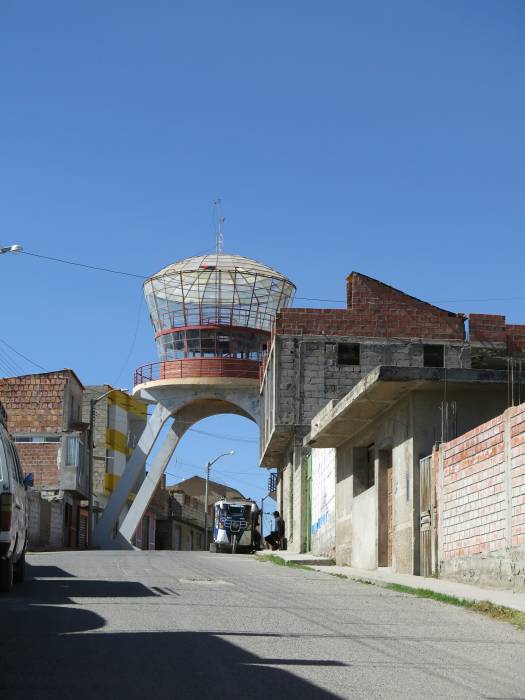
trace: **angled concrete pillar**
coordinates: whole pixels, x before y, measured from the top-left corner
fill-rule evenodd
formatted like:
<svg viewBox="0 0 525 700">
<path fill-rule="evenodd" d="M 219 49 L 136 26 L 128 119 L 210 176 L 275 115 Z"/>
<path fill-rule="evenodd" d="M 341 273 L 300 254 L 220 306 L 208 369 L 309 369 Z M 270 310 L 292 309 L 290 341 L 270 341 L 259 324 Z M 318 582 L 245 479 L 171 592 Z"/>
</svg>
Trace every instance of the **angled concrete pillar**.
<svg viewBox="0 0 525 700">
<path fill-rule="evenodd" d="M 118 541 L 113 539 L 113 533 L 120 514 L 126 503 L 129 495 L 143 470 L 147 459 L 165 422 L 170 416 L 170 411 L 160 403 L 157 404 L 129 461 L 124 472 L 119 480 L 115 489 L 95 528 L 93 535 L 93 544 L 98 547 L 107 548 L 121 547 L 126 544 L 118 537 Z"/>
<path fill-rule="evenodd" d="M 241 380 L 240 387 L 229 381 L 223 386 L 192 385 L 151 387 L 140 389 L 141 399 L 157 405 L 136 447 L 94 531 L 94 545 L 106 549 L 132 549 L 131 540 L 170 460 L 181 438 L 189 428 L 203 418 L 221 414 L 238 414 L 257 423 L 259 414 L 258 382 L 244 386 L 245 380 Z M 146 461 L 165 422 L 172 416 L 174 420 L 173 424 L 116 535 L 114 535 L 119 516 L 145 466 Z"/>
<path fill-rule="evenodd" d="M 131 543 L 131 539 L 141 520 L 144 513 L 147 509 L 150 501 L 173 454 L 178 443 L 186 431 L 188 426 L 185 424 L 178 424 L 174 421 L 152 465 L 119 529 L 119 533 L 123 539 Z"/>
</svg>

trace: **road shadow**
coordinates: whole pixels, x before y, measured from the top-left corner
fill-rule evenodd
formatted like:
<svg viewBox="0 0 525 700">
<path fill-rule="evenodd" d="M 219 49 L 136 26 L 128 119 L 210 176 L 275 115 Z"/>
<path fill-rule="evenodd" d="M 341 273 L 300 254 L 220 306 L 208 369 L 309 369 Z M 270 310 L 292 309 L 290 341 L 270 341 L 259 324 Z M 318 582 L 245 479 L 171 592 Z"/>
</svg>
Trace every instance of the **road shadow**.
<svg viewBox="0 0 525 700">
<path fill-rule="evenodd" d="M 155 597 L 156 593 L 141 583 L 132 581 L 112 581 L 81 579 L 58 567 L 50 566 L 37 566 L 26 564 L 26 580 L 21 584 L 15 586 L 10 596 L 14 598 L 19 602 L 26 600 L 32 604 L 45 604 L 54 605 L 71 603 L 75 598 L 132 598 Z M 0 601 L 6 599 L 0 596 Z"/>
<path fill-rule="evenodd" d="M 72 578 L 74 575 L 57 566 L 37 565 L 30 564 L 26 561 L 26 579 L 31 580 L 37 578 Z"/>
<path fill-rule="evenodd" d="M 336 696 L 277 666 L 331 666 L 333 662 L 295 659 L 261 658 L 222 638 L 205 632 L 49 634 L 48 619 L 39 620 L 47 629 L 45 642 L 40 635 L 18 635 L 10 640 L 8 659 L 3 658 L 4 670 L 0 677 L 0 691 L 11 700 L 31 697 L 55 700 L 66 687 L 76 699 L 111 699 L 123 697 L 127 700 L 140 700 L 152 696 L 159 700 L 208 699 L 222 697 L 229 699 L 282 700 L 298 697 L 302 700 L 333 700 Z M 80 611 L 61 608 L 59 615 L 66 616 Z M 26 673 L 20 674 L 19 658 L 25 658 Z M 9 659 L 14 660 L 17 672 L 10 673 Z"/>
<path fill-rule="evenodd" d="M 51 605 L 71 603 L 74 598 L 135 598 L 156 597 L 156 593 L 139 582 L 127 581 L 107 581 L 83 579 L 66 579 L 64 580 L 30 580 L 15 588 L 15 595 L 27 597 L 34 604 L 47 604 Z"/>
<path fill-rule="evenodd" d="M 296 675 L 299 668 L 310 674 L 317 666 L 325 675 L 332 668 L 345 665 L 328 659 L 279 658 L 271 654 L 264 658 L 248 651 L 243 639 L 234 637 L 230 640 L 227 633 L 177 631 L 167 632 L 110 632 L 102 616 L 88 609 L 83 601 L 73 606 L 71 598 L 142 598 L 157 597 L 155 593 L 139 582 L 87 580 L 76 578 L 56 567 L 29 566 L 28 581 L 14 588 L 13 595 L 0 597 L 0 697 L 12 700 L 34 698 L 45 700 L 70 695 L 77 700 L 112 700 L 123 697 L 127 700 L 142 700 L 153 695 L 156 700 L 214 699 L 218 696 L 229 699 L 282 700 L 299 697 L 303 700 L 334 700 L 337 696 Z"/>
</svg>

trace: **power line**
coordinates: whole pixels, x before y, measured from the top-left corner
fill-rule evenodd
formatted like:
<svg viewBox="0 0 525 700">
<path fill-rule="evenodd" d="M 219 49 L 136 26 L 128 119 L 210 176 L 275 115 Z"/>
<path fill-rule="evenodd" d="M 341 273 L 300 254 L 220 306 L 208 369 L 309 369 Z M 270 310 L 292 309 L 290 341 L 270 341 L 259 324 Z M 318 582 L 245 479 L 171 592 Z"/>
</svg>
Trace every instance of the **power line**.
<svg viewBox="0 0 525 700">
<path fill-rule="evenodd" d="M 108 268 L 81 263 L 39 254 L 33 253 L 26 251 L 21 251 L 22 254 L 59 263 L 80 267 L 91 270 L 100 271 L 118 275 L 142 279 L 147 279 L 148 276 L 141 275 L 124 271 L 116 270 Z"/>
<path fill-rule="evenodd" d="M 255 444 L 259 442 L 257 439 L 245 438 L 223 434 L 218 434 L 197 429 L 193 428 L 189 428 L 188 430 L 194 432 L 207 436 L 221 439 L 230 440 L 246 443 Z"/>
<path fill-rule="evenodd" d="M 21 255 L 27 255 L 33 257 L 60 263 L 84 268 L 90 270 L 98 271 L 145 280 L 152 276 L 150 275 L 142 275 L 125 271 L 117 270 L 100 266 L 91 265 L 40 254 L 25 251 L 21 251 Z M 465 303 L 503 301 L 520 301 L 525 300 L 525 296 L 516 296 L 512 297 L 475 298 L 457 299 L 438 299 L 428 303 Z M 346 300 L 295 296 L 295 300 L 343 304 L 347 304 Z M 209 249 L 202 252 L 207 252 L 211 249 Z"/>
<path fill-rule="evenodd" d="M 48 371 L 46 368 L 35 362 L 23 354 L 18 351 L 4 340 L 0 338 L 0 342 L 2 343 L 17 355 L 21 357 L 32 365 L 46 372 Z"/>
<path fill-rule="evenodd" d="M 118 385 L 119 380 L 127 366 L 132 354 L 135 347 L 136 342 L 141 319 L 142 315 L 142 311 L 144 300 L 144 298 L 141 293 L 137 316 L 135 329 L 129 350 L 125 360 L 120 369 L 119 373 L 117 377 L 113 383 L 114 386 Z"/>
<path fill-rule="evenodd" d="M 4 371 L 7 367 L 7 372 L 15 375 L 19 374 L 23 372 L 23 368 L 13 359 L 9 355 L 6 350 L 2 347 L 0 347 L 0 356 L 2 364 Z"/>
</svg>

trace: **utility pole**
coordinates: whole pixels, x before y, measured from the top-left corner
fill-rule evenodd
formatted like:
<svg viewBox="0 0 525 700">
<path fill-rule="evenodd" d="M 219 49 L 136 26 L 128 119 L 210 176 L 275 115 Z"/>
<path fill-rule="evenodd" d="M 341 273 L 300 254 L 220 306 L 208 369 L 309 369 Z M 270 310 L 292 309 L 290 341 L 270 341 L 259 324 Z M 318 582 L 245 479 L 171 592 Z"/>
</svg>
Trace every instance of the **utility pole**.
<svg viewBox="0 0 525 700">
<path fill-rule="evenodd" d="M 204 507 L 204 543 L 203 550 L 206 551 L 208 550 L 208 493 L 209 479 L 211 466 L 221 458 L 225 456 L 229 456 L 235 454 L 234 450 L 230 450 L 229 452 L 221 454 L 213 460 L 208 462 L 206 468 L 205 496 Z"/>
<path fill-rule="evenodd" d="M 206 472 L 205 495 L 204 523 L 204 551 L 208 551 L 208 493 L 209 479 L 211 466 L 211 462 L 207 462 Z"/>
<path fill-rule="evenodd" d="M 269 494 L 261 498 L 261 508 L 260 519 L 261 541 L 261 547 L 264 537 L 263 531 L 264 525 L 264 501 L 268 498 L 270 497 Z"/>
<path fill-rule="evenodd" d="M 93 487 L 93 461 L 94 439 L 95 408 L 97 401 L 93 397 L 90 401 L 89 424 L 89 438 L 88 471 L 88 547 L 92 549 L 93 523 L 94 490 Z"/>
</svg>

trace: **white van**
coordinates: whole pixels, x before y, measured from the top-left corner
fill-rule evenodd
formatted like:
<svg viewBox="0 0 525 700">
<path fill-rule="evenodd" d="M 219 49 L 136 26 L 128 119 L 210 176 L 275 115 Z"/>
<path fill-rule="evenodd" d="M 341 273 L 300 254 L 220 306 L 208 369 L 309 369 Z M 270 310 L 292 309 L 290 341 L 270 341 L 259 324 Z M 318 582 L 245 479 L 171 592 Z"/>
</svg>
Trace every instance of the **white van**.
<svg viewBox="0 0 525 700">
<path fill-rule="evenodd" d="M 13 583 L 23 582 L 25 570 L 25 554 L 28 536 L 28 501 L 26 489 L 33 484 L 33 475 L 29 474 L 24 479 L 20 465 L 18 454 L 13 441 L 6 428 L 6 414 L 0 403 L 0 591 L 7 592 L 11 590 Z"/>
</svg>

